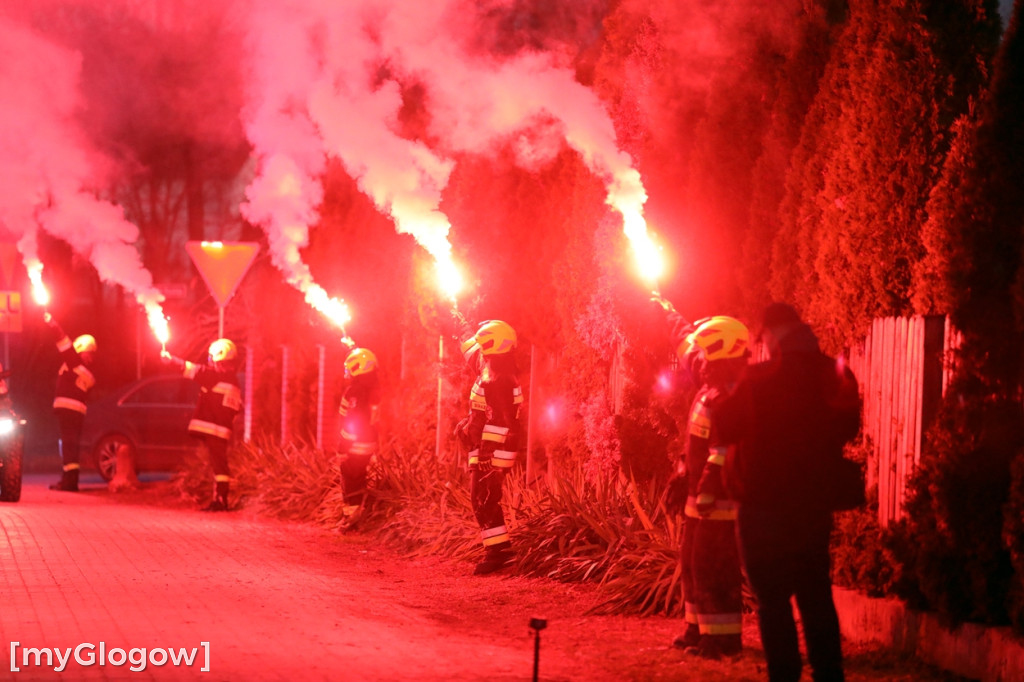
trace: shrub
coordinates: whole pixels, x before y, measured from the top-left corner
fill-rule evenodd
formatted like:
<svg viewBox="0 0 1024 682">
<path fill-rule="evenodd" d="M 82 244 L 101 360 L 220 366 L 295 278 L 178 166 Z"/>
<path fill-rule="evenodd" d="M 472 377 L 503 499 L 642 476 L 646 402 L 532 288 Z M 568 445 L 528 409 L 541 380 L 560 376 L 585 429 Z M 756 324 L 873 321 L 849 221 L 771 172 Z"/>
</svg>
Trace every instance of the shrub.
<svg viewBox="0 0 1024 682">
<path fill-rule="evenodd" d="M 661 502 L 664 484 L 660 479 L 641 486 L 626 478 L 590 479 L 578 465 L 540 487 L 526 486 L 520 468 L 515 468 L 506 481 L 505 514 L 517 552 L 517 572 L 569 582 L 588 581 L 602 585 L 608 596 L 598 608 L 603 613 L 682 614 L 681 578 L 678 557 L 681 523 L 665 513 Z M 450 457 L 440 462 L 429 448 L 405 451 L 392 442 L 385 445 L 371 471 L 371 493 L 358 530 L 378 536 L 382 542 L 409 555 L 441 555 L 457 560 L 474 560 L 481 552 L 478 529 L 471 510 L 467 475 L 461 461 Z M 340 526 L 342 498 L 334 459 L 315 448 L 299 445 L 280 446 L 267 441 L 242 445 L 232 450 L 233 500 L 275 518 L 308 521 L 329 529 Z M 200 501 L 209 495 L 211 476 L 204 460 L 195 455 L 174 481 L 181 494 Z"/>
<path fill-rule="evenodd" d="M 952 384 L 935 427 L 929 433 L 928 446 L 922 456 L 921 463 L 910 482 L 906 517 L 895 527 L 890 545 L 902 567 L 895 585 L 897 593 L 915 607 L 934 610 L 954 624 L 966 621 L 1000 625 L 1009 623 L 1007 596 L 1013 573 L 1010 553 L 1002 546 L 1003 510 L 1009 495 L 1010 467 L 1007 439 L 1016 440 L 1014 429 L 1005 429 L 1020 406 L 1007 402 L 988 403 L 977 398 L 961 400 L 965 392 L 972 393 L 970 379 L 960 379 Z"/>
</svg>

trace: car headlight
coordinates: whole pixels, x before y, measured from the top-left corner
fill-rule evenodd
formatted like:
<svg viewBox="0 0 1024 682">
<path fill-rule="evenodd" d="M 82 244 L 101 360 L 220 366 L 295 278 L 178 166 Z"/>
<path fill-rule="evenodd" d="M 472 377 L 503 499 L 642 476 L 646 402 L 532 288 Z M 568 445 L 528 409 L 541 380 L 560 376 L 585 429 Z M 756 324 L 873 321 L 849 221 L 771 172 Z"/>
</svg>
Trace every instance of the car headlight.
<svg viewBox="0 0 1024 682">
<path fill-rule="evenodd" d="M 15 420 L 10 418 L 4 418 L 0 420 L 0 436 L 6 435 L 13 432 L 15 429 Z"/>
</svg>

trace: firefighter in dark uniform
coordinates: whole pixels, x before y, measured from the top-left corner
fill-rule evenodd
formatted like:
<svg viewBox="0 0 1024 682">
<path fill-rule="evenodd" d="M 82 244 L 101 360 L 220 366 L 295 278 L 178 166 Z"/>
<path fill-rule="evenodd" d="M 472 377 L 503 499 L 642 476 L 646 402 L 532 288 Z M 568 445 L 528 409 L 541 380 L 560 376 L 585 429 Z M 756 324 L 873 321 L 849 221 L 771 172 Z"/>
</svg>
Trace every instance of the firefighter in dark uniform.
<svg viewBox="0 0 1024 682">
<path fill-rule="evenodd" d="M 357 520 L 365 500 L 367 480 L 367 470 L 378 449 L 378 437 L 377 424 L 379 420 L 380 398 L 380 384 L 377 358 L 373 352 L 364 348 L 353 348 L 344 361 L 347 385 L 339 405 L 339 412 L 341 420 L 340 449 L 341 456 L 340 471 L 343 486 L 344 504 L 342 510 L 346 521 L 351 524 Z"/>
<path fill-rule="evenodd" d="M 665 301 L 683 369 L 699 388 L 689 411 L 683 460 L 678 464 L 677 477 L 685 484 L 684 528 L 681 552 L 686 630 L 673 644 L 693 655 L 710 658 L 739 654 L 741 650 L 742 609 L 742 570 L 735 534 L 737 504 L 726 491 L 723 476 L 726 450 L 715 443 L 714 408 L 736 384 L 748 363 L 749 333 L 745 325 L 734 318 L 723 316 L 707 318 L 690 325 Z"/>
<path fill-rule="evenodd" d="M 87 398 L 96 381 L 89 367 L 93 362 L 97 348 L 95 338 L 87 334 L 78 336 L 73 343 L 50 314 L 46 312 L 43 319 L 54 331 L 57 337 L 56 345 L 63 362 L 58 374 L 53 408 L 59 425 L 59 437 L 58 444 L 63 467 L 61 480 L 49 486 L 52 490 L 78 492 L 80 468 L 80 458 L 79 445 L 84 418 L 87 410 Z"/>
<path fill-rule="evenodd" d="M 470 415 L 463 419 L 456 428 L 456 435 L 468 452 L 472 507 L 481 531 L 484 559 L 475 567 L 474 575 L 484 575 L 502 569 L 512 561 L 511 544 L 501 505 L 504 477 L 514 464 L 518 447 L 520 424 L 520 411 L 523 399 L 512 352 L 516 345 L 516 332 L 504 321 L 492 320 L 482 323 L 476 333 L 462 343 L 462 351 L 467 360 L 479 363 L 479 374 L 470 393 Z"/>
<path fill-rule="evenodd" d="M 195 364 L 173 356 L 165 350 L 160 354 L 164 362 L 182 368 L 184 376 L 196 382 L 201 389 L 195 412 L 188 426 L 189 433 L 198 439 L 207 452 L 214 474 L 215 486 L 213 499 L 204 511 L 227 511 L 230 476 L 227 453 L 232 434 L 233 423 L 242 407 L 241 391 L 237 380 L 237 348 L 231 340 L 222 338 L 213 342 L 209 347 L 207 364 Z"/>
</svg>

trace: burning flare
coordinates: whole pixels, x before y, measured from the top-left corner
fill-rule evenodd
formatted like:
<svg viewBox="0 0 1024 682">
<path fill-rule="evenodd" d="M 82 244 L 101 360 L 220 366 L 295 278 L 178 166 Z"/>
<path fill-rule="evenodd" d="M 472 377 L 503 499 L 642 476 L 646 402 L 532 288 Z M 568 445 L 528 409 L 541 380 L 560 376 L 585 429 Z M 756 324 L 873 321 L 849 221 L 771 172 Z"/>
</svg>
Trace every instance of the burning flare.
<svg viewBox="0 0 1024 682">
<path fill-rule="evenodd" d="M 314 283 L 305 290 L 305 299 L 307 303 L 324 315 L 344 332 L 346 324 L 352 319 L 347 305 L 343 300 L 329 296 L 323 288 Z"/>
<path fill-rule="evenodd" d="M 50 295 L 45 285 L 42 280 L 42 273 L 43 265 L 37 258 L 25 258 L 25 266 L 31 283 L 33 300 L 40 306 L 46 308 L 50 302 Z"/>
<path fill-rule="evenodd" d="M 165 348 L 169 340 L 169 325 L 160 305 L 156 303 L 145 304 L 146 313 L 149 325 L 155 336 L 160 343 Z"/>
<path fill-rule="evenodd" d="M 450 299 L 453 304 L 456 302 L 457 294 L 461 291 L 463 284 L 462 276 L 452 260 L 450 253 L 445 256 L 436 260 L 435 265 L 439 287 L 446 297 Z"/>
<path fill-rule="evenodd" d="M 80 86 L 81 55 L 59 45 L 8 18 L 0 16 L 0 61 L 11 68 L 0 69 L 0 90 L 6 97 L 0 116 L 0 176 L 5 190 L 0 198 L 0 223 L 17 241 L 32 286 L 33 298 L 44 307 L 50 300 L 41 276 L 43 266 L 38 256 L 37 234 L 40 229 L 66 242 L 75 252 L 89 261 L 103 282 L 115 284 L 132 293 L 146 309 L 151 325 L 163 317 L 160 304 L 164 297 L 153 285 L 152 276 L 143 265 L 136 245 L 139 229 L 125 218 L 123 208 L 102 199 L 96 189 L 109 185 L 105 170 L 111 166 L 78 126 L 77 112 L 84 106 Z"/>
</svg>

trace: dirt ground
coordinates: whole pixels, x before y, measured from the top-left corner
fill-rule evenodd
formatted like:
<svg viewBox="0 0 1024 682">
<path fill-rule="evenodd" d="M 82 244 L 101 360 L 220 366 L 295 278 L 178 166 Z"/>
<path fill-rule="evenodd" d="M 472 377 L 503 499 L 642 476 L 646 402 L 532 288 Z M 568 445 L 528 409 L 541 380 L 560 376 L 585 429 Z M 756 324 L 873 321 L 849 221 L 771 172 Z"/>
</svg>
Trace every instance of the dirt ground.
<svg viewBox="0 0 1024 682">
<path fill-rule="evenodd" d="M 538 680 L 765 680 L 767 676 L 753 614 L 746 615 L 743 655 L 715 663 L 696 659 L 670 646 L 672 639 L 683 630 L 681 620 L 661 617 L 601 616 L 590 612 L 603 598 L 595 585 L 564 584 L 544 579 L 515 576 L 513 571 L 474 578 L 471 564 L 439 558 L 406 558 L 378 545 L 366 534 L 329 532 L 301 524 L 287 524 L 257 517 L 251 509 L 231 513 L 263 526 L 296 561 L 320 563 L 318 569 L 335 573 L 365 598 L 352 606 L 354 615 L 370 615 L 401 628 L 417 622 L 415 655 L 426 669 L 421 679 L 530 680 L 534 672 L 536 636 L 529 626 L 532 618 L 546 619 L 547 625 L 539 634 Z M 845 644 L 848 680 L 960 680 L 915 660 L 903 660 L 877 648 Z M 452 677 L 441 663 L 453 640 L 480 641 L 479 650 L 466 650 L 466 657 L 479 656 L 479 677 Z M 166 483 L 149 483 L 141 490 L 113 495 L 120 504 L 171 507 L 187 505 L 174 497 Z M 437 676 L 430 672 L 429 646 L 431 639 L 437 643 Z M 413 655 L 411 651 L 391 651 L 395 657 Z"/>
</svg>

